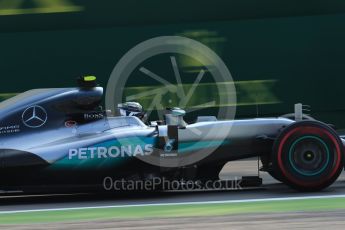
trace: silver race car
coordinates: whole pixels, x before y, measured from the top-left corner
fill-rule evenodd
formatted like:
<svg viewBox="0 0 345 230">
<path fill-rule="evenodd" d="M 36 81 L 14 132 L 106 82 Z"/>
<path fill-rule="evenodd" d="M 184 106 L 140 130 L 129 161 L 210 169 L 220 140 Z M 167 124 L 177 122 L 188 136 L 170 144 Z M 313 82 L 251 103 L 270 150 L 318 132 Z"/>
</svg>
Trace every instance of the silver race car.
<svg viewBox="0 0 345 230">
<path fill-rule="evenodd" d="M 74 188 L 81 190 L 91 187 L 102 186 L 105 178 L 109 177 L 127 180 L 144 181 L 154 178 L 179 179 L 203 182 L 210 180 L 219 180 L 219 173 L 227 162 L 253 157 L 260 157 L 262 162 L 262 170 L 268 172 L 278 180 L 298 190 L 314 191 L 326 188 L 336 180 L 344 167 L 344 146 L 341 139 L 330 125 L 311 119 L 304 119 L 301 106 L 297 104 L 294 116 L 286 117 L 237 120 L 219 120 L 212 116 L 197 118 L 195 123 L 188 124 L 182 119 L 186 112 L 179 108 L 171 108 L 166 111 L 165 120 L 144 124 L 145 113 L 139 103 L 130 102 L 119 105 L 120 116 L 114 116 L 100 107 L 102 100 L 103 88 L 97 86 L 94 78 L 86 77 L 80 79 L 78 88 L 44 89 L 31 90 L 0 103 L 0 190 L 20 189 L 26 191 L 34 188 L 38 189 L 59 188 L 65 189 Z"/>
</svg>

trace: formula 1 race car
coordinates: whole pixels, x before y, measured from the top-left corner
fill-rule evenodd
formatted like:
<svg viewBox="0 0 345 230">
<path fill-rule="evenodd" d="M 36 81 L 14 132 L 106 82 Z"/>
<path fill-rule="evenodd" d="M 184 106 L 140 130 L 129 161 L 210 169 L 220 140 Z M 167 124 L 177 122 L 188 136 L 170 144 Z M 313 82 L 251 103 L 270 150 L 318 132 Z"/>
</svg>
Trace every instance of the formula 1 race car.
<svg viewBox="0 0 345 230">
<path fill-rule="evenodd" d="M 178 108 L 168 109 L 164 121 L 145 123 L 140 119 L 145 115 L 139 103 L 125 103 L 119 106 L 122 116 L 114 116 L 100 108 L 104 89 L 96 85 L 94 77 L 82 77 L 79 82 L 80 86 L 76 88 L 46 89 L 30 90 L 0 103 L 0 190 L 20 189 L 24 191 L 34 188 L 69 188 L 76 187 L 82 190 L 90 186 L 102 186 L 105 177 L 111 177 L 145 181 L 153 177 L 172 179 L 184 179 L 196 181 L 218 180 L 220 171 L 227 162 L 256 156 L 261 158 L 263 169 L 282 182 L 298 190 L 311 191 L 323 189 L 332 184 L 338 177 L 344 166 L 343 142 L 331 126 L 315 120 L 304 120 L 300 105 L 298 105 L 293 118 L 268 118 L 237 120 L 219 120 L 215 117 L 198 117 L 196 123 L 188 124 L 182 119 L 186 112 Z"/>
</svg>

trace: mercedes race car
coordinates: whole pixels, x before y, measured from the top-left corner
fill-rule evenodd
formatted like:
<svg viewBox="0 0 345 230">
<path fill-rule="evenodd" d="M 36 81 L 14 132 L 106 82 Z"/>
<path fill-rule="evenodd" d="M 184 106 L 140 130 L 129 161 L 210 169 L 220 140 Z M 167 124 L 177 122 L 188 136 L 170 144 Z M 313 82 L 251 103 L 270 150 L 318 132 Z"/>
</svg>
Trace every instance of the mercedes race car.
<svg viewBox="0 0 345 230">
<path fill-rule="evenodd" d="M 102 187 L 105 179 L 110 177 L 126 180 L 145 181 L 156 177 L 168 179 L 179 179 L 195 181 L 219 180 L 219 173 L 227 162 L 256 156 L 261 158 L 262 164 L 261 170 L 269 172 L 276 179 L 298 190 L 314 191 L 326 188 L 336 180 L 344 167 L 343 141 L 330 125 L 303 117 L 301 106 L 297 104 L 294 116 L 286 117 L 237 120 L 219 120 L 215 117 L 198 117 L 194 123 L 187 124 L 183 119 L 185 111 L 178 108 L 168 109 L 164 121 L 142 122 L 145 115 L 142 108 L 138 103 L 130 102 L 119 105 L 120 116 L 114 116 L 112 111 L 103 111 L 100 106 L 102 102 L 103 88 L 97 86 L 93 77 L 84 77 L 79 80 L 79 88 L 37 89 L 28 91 L 0 103 L 0 190 L 9 190 L 18 189 L 25 191 L 35 188 L 41 189 L 56 188 L 77 188 L 81 190 L 92 187 Z"/>
</svg>

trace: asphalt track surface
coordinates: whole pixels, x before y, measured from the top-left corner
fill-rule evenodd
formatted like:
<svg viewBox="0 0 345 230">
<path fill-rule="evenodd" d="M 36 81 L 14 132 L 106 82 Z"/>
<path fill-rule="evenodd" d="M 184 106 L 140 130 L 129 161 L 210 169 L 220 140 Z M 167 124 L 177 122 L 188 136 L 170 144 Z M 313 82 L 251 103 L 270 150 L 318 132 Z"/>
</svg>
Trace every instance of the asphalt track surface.
<svg viewBox="0 0 345 230">
<path fill-rule="evenodd" d="M 0 196 L 0 212 L 24 211 L 31 210 L 54 209 L 63 209 L 91 207 L 139 205 L 152 204 L 169 204 L 189 202 L 206 202 L 210 201 L 225 202 L 236 200 L 258 199 L 281 198 L 323 196 L 345 195 L 345 173 L 342 174 L 336 183 L 324 191 L 312 193 L 303 193 L 297 192 L 278 182 L 265 173 L 261 173 L 264 183 L 263 187 L 242 190 L 230 191 L 224 191 L 220 190 L 214 191 L 189 191 L 142 193 L 115 193 L 110 195 L 84 194 L 49 195 L 31 196 Z M 223 170 L 221 174 L 221 179 L 232 179 L 241 176 L 252 176 L 257 175 L 257 162 L 254 160 L 241 161 L 229 163 Z"/>
</svg>

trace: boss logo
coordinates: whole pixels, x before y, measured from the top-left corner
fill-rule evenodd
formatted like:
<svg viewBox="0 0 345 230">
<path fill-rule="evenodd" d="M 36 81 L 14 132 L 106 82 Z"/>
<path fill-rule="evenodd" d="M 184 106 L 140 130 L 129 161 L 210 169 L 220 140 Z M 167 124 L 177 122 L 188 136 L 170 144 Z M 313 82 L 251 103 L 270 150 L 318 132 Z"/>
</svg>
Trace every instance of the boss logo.
<svg viewBox="0 0 345 230">
<path fill-rule="evenodd" d="M 84 114 L 84 119 L 87 120 L 93 120 L 102 119 L 104 118 L 104 114 L 102 113 L 87 113 L 89 114 Z"/>
</svg>

